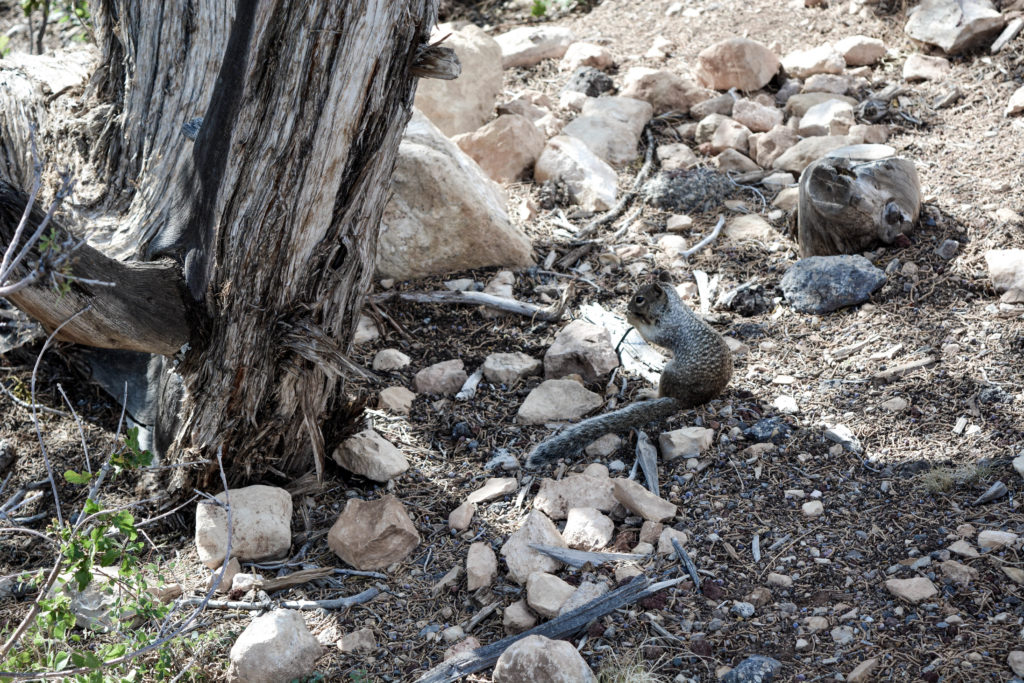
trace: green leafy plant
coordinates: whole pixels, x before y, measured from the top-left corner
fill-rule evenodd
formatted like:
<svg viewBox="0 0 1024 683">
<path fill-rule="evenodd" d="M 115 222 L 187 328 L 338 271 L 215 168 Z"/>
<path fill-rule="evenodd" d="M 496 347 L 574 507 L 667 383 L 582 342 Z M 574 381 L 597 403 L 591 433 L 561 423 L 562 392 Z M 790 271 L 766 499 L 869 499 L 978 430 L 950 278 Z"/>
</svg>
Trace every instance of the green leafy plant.
<svg viewBox="0 0 1024 683">
<path fill-rule="evenodd" d="M 534 0 L 531 9 L 531 15 L 534 17 L 543 17 L 547 13 L 548 9 L 547 1 L 542 0 Z"/>
<path fill-rule="evenodd" d="M 5 57 L 10 51 L 9 44 L 10 38 L 6 35 L 0 35 L 0 58 Z"/>
<path fill-rule="evenodd" d="M 164 582 L 156 565 L 148 562 L 146 548 L 136 527 L 136 519 L 129 509 L 106 509 L 90 496 L 75 523 L 52 524 L 45 533 L 57 550 L 58 562 L 48 577 L 39 572 L 29 578 L 41 593 L 36 602 L 35 616 L 18 639 L 16 647 L 0 658 L 0 671 L 69 672 L 62 680 L 90 683 L 140 680 L 140 662 L 126 656 L 156 643 L 158 629 L 141 627 L 146 624 L 158 624 L 169 614 L 171 606 L 160 603 L 153 593 Z M 105 467 L 115 477 L 122 471 L 148 465 L 153 456 L 139 446 L 137 428 L 132 428 Z M 87 590 L 102 595 L 108 610 L 104 616 L 85 620 L 72 609 L 73 597 Z M 161 681 L 179 673 L 165 647 L 161 647 L 146 673 Z M 95 481 L 101 474 L 68 470 L 63 476 L 68 482 L 82 485 Z M 0 641 L 7 640 L 11 634 L 3 633 Z"/>
</svg>

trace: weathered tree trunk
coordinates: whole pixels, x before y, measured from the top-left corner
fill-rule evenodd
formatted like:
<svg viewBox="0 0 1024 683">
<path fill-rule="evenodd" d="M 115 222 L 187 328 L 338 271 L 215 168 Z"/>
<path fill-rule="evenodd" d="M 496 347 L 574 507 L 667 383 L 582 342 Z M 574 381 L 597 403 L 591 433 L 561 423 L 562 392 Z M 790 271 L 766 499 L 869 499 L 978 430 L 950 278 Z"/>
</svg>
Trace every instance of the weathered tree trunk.
<svg viewBox="0 0 1024 683">
<path fill-rule="evenodd" d="M 99 0 L 93 5 L 103 56 L 85 96 L 93 98 L 77 114 L 91 145 L 75 161 L 83 176 L 103 181 L 92 186 L 83 219 L 102 228 L 90 238 L 110 256 L 169 261 L 179 266 L 173 277 L 185 292 L 188 342 L 179 353 L 150 364 L 151 389 L 160 393 L 156 440 L 173 464 L 209 457 L 220 446 L 232 482 L 244 481 L 273 468 L 293 474 L 321 467 L 338 419 L 345 419 L 345 355 L 373 269 L 376 236 L 402 131 L 411 109 L 417 48 L 426 42 L 434 17 L 434 0 L 338 2 L 331 0 L 239 0 L 232 6 L 207 0 Z M 172 487 L 205 485 L 213 471 L 176 468 Z M 31 164 L 23 144 L 20 161 L 6 161 L 6 176 L 24 184 Z M 183 124 L 204 117 L 194 143 L 182 132 Z M 0 120 L 4 137 L 17 126 Z M 82 302 L 102 293 L 85 291 Z"/>
</svg>

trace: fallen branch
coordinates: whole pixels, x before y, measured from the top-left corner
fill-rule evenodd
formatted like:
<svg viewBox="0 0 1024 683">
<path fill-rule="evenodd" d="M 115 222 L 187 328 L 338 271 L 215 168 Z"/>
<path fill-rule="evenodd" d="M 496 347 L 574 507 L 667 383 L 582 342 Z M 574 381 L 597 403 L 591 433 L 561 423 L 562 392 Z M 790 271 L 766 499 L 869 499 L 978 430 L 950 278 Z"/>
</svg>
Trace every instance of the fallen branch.
<svg viewBox="0 0 1024 683">
<path fill-rule="evenodd" d="M 671 543 L 679 561 L 685 568 L 694 584 L 695 589 L 699 591 L 701 586 L 701 582 L 695 565 L 684 548 L 683 548 L 678 539 L 673 537 Z"/>
<path fill-rule="evenodd" d="M 469 633 L 485 619 L 491 615 L 497 609 L 500 604 L 498 600 L 483 607 L 472 617 L 463 624 L 463 628 L 464 632 Z"/>
<path fill-rule="evenodd" d="M 724 216 L 719 216 L 718 220 L 712 232 L 701 240 L 691 248 L 680 253 L 681 258 L 687 259 L 694 255 L 717 238 L 725 224 L 725 220 Z"/>
<path fill-rule="evenodd" d="M 877 373 L 872 376 L 872 381 L 886 383 L 890 382 L 908 372 L 934 364 L 938 359 L 934 357 L 927 357 L 918 360 L 899 365 Z"/>
<path fill-rule="evenodd" d="M 631 562 L 647 559 L 650 557 L 642 554 L 622 553 L 591 552 L 540 544 L 530 544 L 531 548 L 574 568 L 581 568 L 588 563 L 595 567 L 612 562 Z"/>
<path fill-rule="evenodd" d="M 442 303 L 480 305 L 544 321 L 552 322 L 561 320 L 566 305 L 562 302 L 555 308 L 543 308 L 537 305 L 482 292 L 468 291 L 456 291 L 454 292 L 389 292 L 375 295 L 370 298 L 370 302 L 374 304 L 384 303 L 395 299 L 418 303 Z"/>
<path fill-rule="evenodd" d="M 307 583 L 314 580 L 330 577 L 334 575 L 334 568 L 329 567 L 300 570 L 287 575 L 267 580 L 263 583 L 262 589 L 268 593 L 283 590 Z"/>
<path fill-rule="evenodd" d="M 223 609 L 256 611 L 274 608 L 292 609 L 304 611 L 318 609 L 332 610 L 343 609 L 368 602 L 380 594 L 380 590 L 376 588 L 370 588 L 358 594 L 349 597 L 326 600 L 289 600 L 277 602 L 270 600 L 257 602 L 253 601 L 227 601 L 211 600 L 206 603 L 206 607 L 210 609 Z M 190 597 L 178 602 L 183 605 L 195 605 L 200 604 L 202 598 Z"/>
<path fill-rule="evenodd" d="M 623 214 L 625 210 L 636 196 L 640 188 L 649 176 L 653 168 L 655 146 L 652 132 L 648 126 L 645 130 L 645 137 L 647 144 L 644 164 L 635 179 L 631 190 L 623 195 L 617 204 L 602 216 L 593 220 L 578 231 L 575 237 L 579 239 L 586 239 L 592 236 L 601 227 L 614 221 Z"/>
<path fill-rule="evenodd" d="M 645 576 L 637 576 L 627 584 L 593 600 L 576 609 L 517 635 L 507 637 L 491 644 L 454 657 L 433 668 L 418 679 L 416 683 L 449 683 L 469 674 L 491 667 L 508 647 L 525 638 L 534 635 L 541 635 L 551 639 L 564 639 L 578 632 L 595 620 L 615 610 L 682 582 L 686 578 L 680 578 L 654 583 Z"/>
</svg>

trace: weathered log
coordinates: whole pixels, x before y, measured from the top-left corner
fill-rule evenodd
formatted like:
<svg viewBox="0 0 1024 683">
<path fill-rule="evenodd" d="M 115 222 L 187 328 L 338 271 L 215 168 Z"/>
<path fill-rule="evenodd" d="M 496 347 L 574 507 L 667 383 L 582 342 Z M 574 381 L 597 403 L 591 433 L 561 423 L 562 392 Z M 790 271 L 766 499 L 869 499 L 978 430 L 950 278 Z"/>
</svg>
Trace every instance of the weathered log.
<svg viewBox="0 0 1024 683">
<path fill-rule="evenodd" d="M 860 253 L 879 241 L 885 244 L 909 244 L 907 237 L 920 214 L 921 198 L 919 181 L 913 162 L 904 158 L 890 156 L 892 148 L 870 145 L 860 145 L 842 149 L 811 164 L 804 170 L 799 181 L 798 234 L 801 257 Z M 884 149 L 885 158 L 873 157 L 872 148 Z"/>
</svg>

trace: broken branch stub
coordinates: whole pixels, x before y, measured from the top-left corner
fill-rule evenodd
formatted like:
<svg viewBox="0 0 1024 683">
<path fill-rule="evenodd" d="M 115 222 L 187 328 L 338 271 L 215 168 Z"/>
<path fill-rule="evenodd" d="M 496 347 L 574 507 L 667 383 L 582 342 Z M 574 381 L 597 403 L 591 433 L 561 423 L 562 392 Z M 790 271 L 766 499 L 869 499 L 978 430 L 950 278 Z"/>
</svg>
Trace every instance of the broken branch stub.
<svg viewBox="0 0 1024 683">
<path fill-rule="evenodd" d="M 802 173 L 799 184 L 798 239 L 802 257 L 860 253 L 879 241 L 885 244 L 904 243 L 920 214 L 921 198 L 919 181 L 913 161 L 899 157 L 869 158 L 858 156 L 857 147 L 837 150 L 840 154 L 827 156 L 809 165 Z"/>
<path fill-rule="evenodd" d="M 9 301 L 51 331 L 78 311 L 89 309 L 61 329 L 58 339 L 95 347 L 119 349 L 169 355 L 176 353 L 189 338 L 190 330 L 187 320 L 180 269 L 169 261 L 145 262 L 122 262 L 108 257 L 87 244 L 75 239 L 55 221 L 50 220 L 54 238 L 47 243 L 71 250 L 58 280 L 67 282 L 67 288 L 57 290 L 49 277 L 39 277 L 8 295 Z M 14 240 L 17 227 L 28 201 L 28 195 L 0 179 L 0 243 L 5 247 Z M 42 263 L 46 246 L 38 243 L 30 245 L 29 258 L 33 263 L 19 265 L 13 279 L 22 279 L 30 275 L 34 264 Z M 23 234 L 30 236 L 45 219 L 38 207 L 33 207 L 28 218 L 28 228 Z"/>
</svg>

